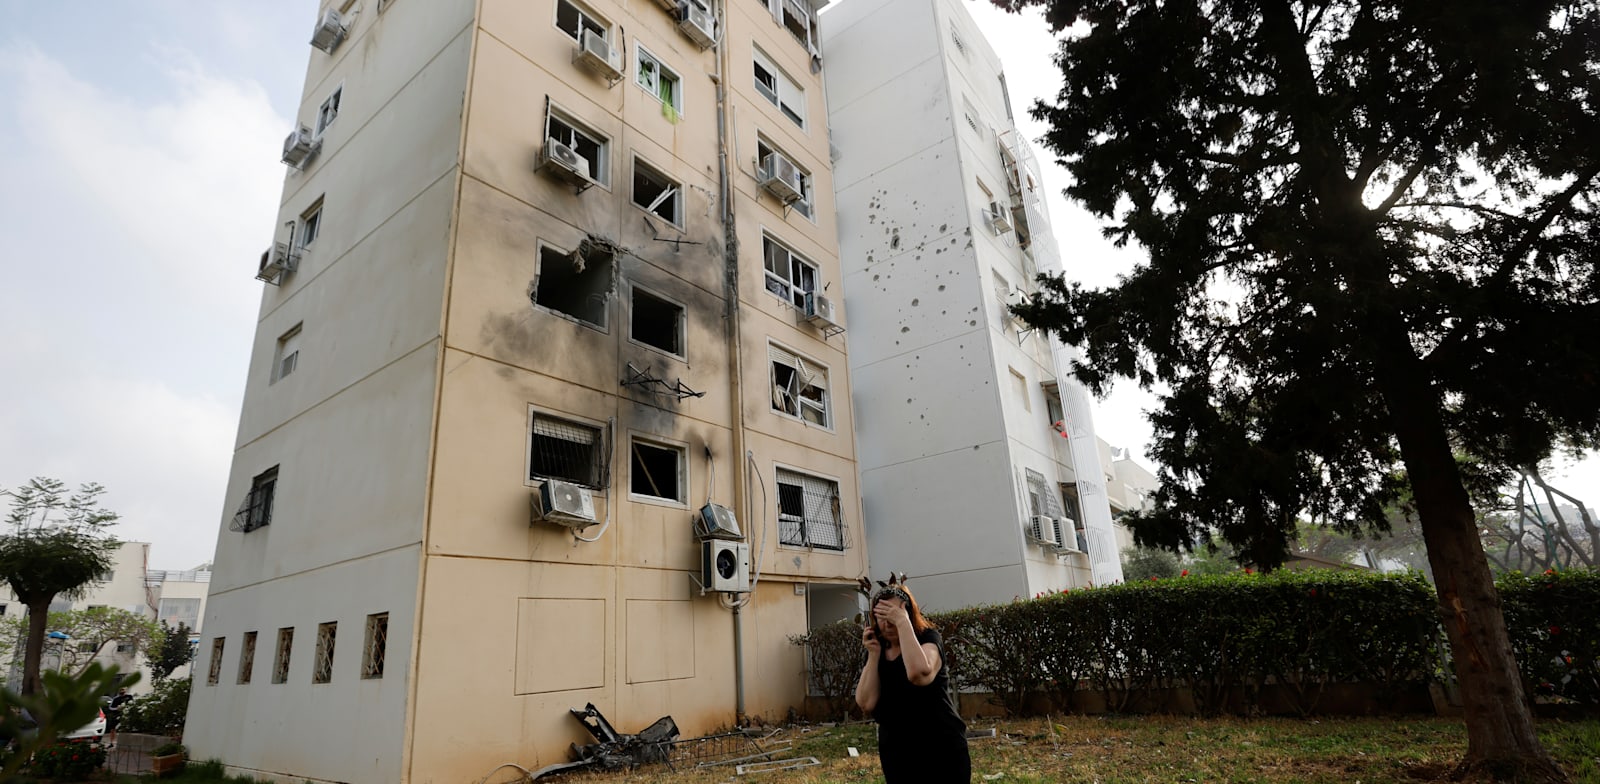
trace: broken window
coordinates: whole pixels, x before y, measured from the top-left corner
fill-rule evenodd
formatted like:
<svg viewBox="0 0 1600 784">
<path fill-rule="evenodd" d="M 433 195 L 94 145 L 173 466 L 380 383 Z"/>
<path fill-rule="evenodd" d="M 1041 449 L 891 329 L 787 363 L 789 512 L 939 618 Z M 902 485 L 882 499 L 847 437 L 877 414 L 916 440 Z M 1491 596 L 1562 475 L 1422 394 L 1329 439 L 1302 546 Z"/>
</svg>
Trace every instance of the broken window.
<svg viewBox="0 0 1600 784">
<path fill-rule="evenodd" d="M 639 440 L 633 440 L 631 452 L 630 492 L 634 495 L 684 502 L 682 474 L 685 453 L 681 448 Z"/>
<path fill-rule="evenodd" d="M 773 389 L 772 404 L 773 410 L 797 417 L 809 423 L 830 428 L 831 422 L 826 368 L 770 344 L 769 351 Z"/>
<path fill-rule="evenodd" d="M 609 141 L 597 132 L 583 126 L 577 122 L 552 111 L 547 119 L 546 138 L 553 139 L 570 148 L 587 163 L 587 174 L 590 179 L 604 186 L 609 186 L 608 159 Z"/>
<path fill-rule="evenodd" d="M 529 474 L 532 480 L 553 479 L 567 481 L 597 489 L 606 487 L 606 468 L 608 464 L 603 431 L 599 428 L 534 412 L 530 438 Z"/>
<path fill-rule="evenodd" d="M 614 259 L 609 251 L 597 250 L 567 253 L 548 246 L 541 246 L 539 270 L 534 297 L 535 304 L 602 328 L 606 328 L 609 297 L 614 287 Z"/>
<path fill-rule="evenodd" d="M 816 291 L 818 272 L 815 266 L 768 236 L 763 235 L 763 248 L 766 289 L 804 311 L 806 295 Z"/>
<path fill-rule="evenodd" d="M 684 308 L 636 287 L 632 290 L 630 336 L 634 340 L 680 357 L 684 356 L 683 338 L 684 324 Z"/>
<path fill-rule="evenodd" d="M 591 31 L 603 39 L 607 37 L 608 23 L 596 14 L 570 0 L 559 0 L 556 4 L 556 26 L 566 34 L 578 41 L 583 31 Z"/>
<path fill-rule="evenodd" d="M 675 112 L 681 114 L 682 104 L 681 81 L 677 74 L 667 67 L 656 57 L 636 44 L 635 51 L 637 62 L 636 83 L 665 104 L 671 106 Z"/>
<path fill-rule="evenodd" d="M 246 533 L 267 525 L 271 523 L 275 497 L 275 487 L 278 474 L 278 466 L 274 466 L 253 478 L 250 492 L 234 517 L 229 529 Z"/>
<path fill-rule="evenodd" d="M 682 187 L 653 167 L 635 158 L 632 185 L 632 197 L 634 204 L 678 227 L 683 225 L 682 196 Z"/>
<path fill-rule="evenodd" d="M 290 665 L 294 632 L 293 627 L 282 627 L 278 632 L 273 671 L 272 683 L 281 684 L 287 681 Z"/>
<path fill-rule="evenodd" d="M 837 482 L 785 469 L 778 468 L 776 474 L 780 542 L 784 544 L 838 550 L 846 548 L 841 516 L 839 490 Z"/>
<path fill-rule="evenodd" d="M 342 96 L 342 84 L 320 105 L 315 128 L 315 137 L 320 138 L 326 129 L 332 125 L 338 115 Z"/>
</svg>

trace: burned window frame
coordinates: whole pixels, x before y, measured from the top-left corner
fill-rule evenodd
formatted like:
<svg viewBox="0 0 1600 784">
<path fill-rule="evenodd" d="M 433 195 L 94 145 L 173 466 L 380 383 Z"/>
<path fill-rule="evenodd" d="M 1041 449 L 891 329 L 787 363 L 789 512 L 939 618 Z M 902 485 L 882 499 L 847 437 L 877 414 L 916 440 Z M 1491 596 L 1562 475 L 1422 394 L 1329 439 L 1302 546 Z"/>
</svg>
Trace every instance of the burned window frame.
<svg viewBox="0 0 1600 784">
<path fill-rule="evenodd" d="M 628 338 L 630 342 L 646 347 L 679 360 L 687 360 L 687 308 L 683 303 L 663 295 L 656 291 L 635 284 L 630 287 L 628 303 Z M 640 294 L 676 309 L 675 329 L 675 341 L 678 347 L 676 352 L 640 337 L 637 327 L 638 298 Z"/>
<path fill-rule="evenodd" d="M 834 408 L 832 404 L 830 372 L 828 367 L 776 343 L 768 343 L 769 382 L 772 388 L 771 408 L 774 413 L 799 421 L 810 427 L 818 427 L 830 431 L 834 429 Z M 787 380 L 780 380 L 779 366 L 789 370 Z M 821 422 L 808 417 L 808 412 L 819 415 Z M 793 401 L 792 411 L 785 401 Z M 821 385 L 814 383 L 820 379 Z"/>
<path fill-rule="evenodd" d="M 541 301 L 541 295 L 549 293 L 551 281 L 545 263 L 559 261 L 576 267 L 576 260 L 583 251 L 568 250 L 550 243 L 539 241 L 537 249 L 535 277 L 529 295 L 530 303 L 537 309 L 570 320 L 587 327 L 609 334 L 610 315 L 612 311 L 611 300 L 618 287 L 617 258 L 602 251 L 595 251 L 582 256 L 586 261 L 585 266 L 603 262 L 608 265 L 609 273 L 599 307 L 601 318 L 597 321 L 589 320 L 582 315 L 565 310 L 548 300 Z M 584 275 L 583 271 L 571 273 L 575 280 Z M 585 297 L 594 297 L 597 293 L 590 293 Z"/>
<path fill-rule="evenodd" d="M 609 487 L 611 475 L 611 462 L 612 428 L 610 424 L 589 421 L 568 415 L 549 412 L 530 406 L 525 443 L 525 480 L 531 488 L 547 480 L 570 482 L 602 493 Z M 535 463 L 535 439 L 541 421 L 593 432 L 594 437 L 592 453 L 587 458 L 590 464 L 587 476 L 579 477 L 574 474 L 538 473 L 540 469 Z"/>
<path fill-rule="evenodd" d="M 630 500 L 663 504 L 687 508 L 689 479 L 688 470 L 688 449 L 686 445 L 669 441 L 654 435 L 630 434 L 629 443 L 629 480 L 628 487 Z M 674 460 L 676 495 L 662 495 L 638 492 L 634 486 L 638 470 L 636 451 L 642 446 L 673 454 Z"/>
</svg>

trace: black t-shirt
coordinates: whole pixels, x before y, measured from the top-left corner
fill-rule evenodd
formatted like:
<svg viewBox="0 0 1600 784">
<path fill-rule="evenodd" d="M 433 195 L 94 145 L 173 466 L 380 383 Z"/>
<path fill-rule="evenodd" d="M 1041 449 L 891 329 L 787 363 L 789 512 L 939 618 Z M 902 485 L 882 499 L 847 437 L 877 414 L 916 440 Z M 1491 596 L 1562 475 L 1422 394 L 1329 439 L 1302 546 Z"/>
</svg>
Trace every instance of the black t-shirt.
<svg viewBox="0 0 1600 784">
<path fill-rule="evenodd" d="M 917 633 L 917 644 L 932 643 L 940 649 L 941 665 L 931 682 L 924 686 L 913 685 L 907 677 L 904 662 L 904 642 L 901 656 L 891 660 L 885 655 L 880 656 L 878 664 L 879 696 L 873 714 L 882 735 L 904 737 L 911 736 L 930 737 L 952 735 L 964 739 L 965 725 L 960 717 L 948 688 L 947 669 L 943 663 L 942 637 L 938 631 L 932 628 Z"/>
</svg>

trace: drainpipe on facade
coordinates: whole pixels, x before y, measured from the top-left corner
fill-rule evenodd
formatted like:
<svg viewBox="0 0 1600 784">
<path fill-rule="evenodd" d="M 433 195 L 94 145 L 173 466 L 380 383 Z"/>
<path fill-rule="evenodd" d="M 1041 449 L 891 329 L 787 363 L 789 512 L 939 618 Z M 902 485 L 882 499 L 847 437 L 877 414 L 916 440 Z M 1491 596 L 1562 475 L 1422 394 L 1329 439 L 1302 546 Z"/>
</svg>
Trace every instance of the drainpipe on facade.
<svg viewBox="0 0 1600 784">
<path fill-rule="evenodd" d="M 745 454 L 744 413 L 742 403 L 742 373 L 739 292 L 738 245 L 732 201 L 732 170 L 729 153 L 729 114 L 724 61 L 729 55 L 724 43 L 727 30 L 726 6 L 718 1 L 715 16 L 718 26 L 715 42 L 715 71 L 713 77 L 716 87 L 721 216 L 724 234 L 724 314 L 729 362 L 729 389 L 732 420 L 732 454 L 741 470 L 730 471 L 733 488 L 733 508 L 747 515 L 745 527 L 748 534 L 750 514 L 747 508 L 747 481 L 742 458 Z M 742 727 L 746 721 L 743 669 L 741 607 L 735 603 L 732 615 L 736 723 Z"/>
</svg>

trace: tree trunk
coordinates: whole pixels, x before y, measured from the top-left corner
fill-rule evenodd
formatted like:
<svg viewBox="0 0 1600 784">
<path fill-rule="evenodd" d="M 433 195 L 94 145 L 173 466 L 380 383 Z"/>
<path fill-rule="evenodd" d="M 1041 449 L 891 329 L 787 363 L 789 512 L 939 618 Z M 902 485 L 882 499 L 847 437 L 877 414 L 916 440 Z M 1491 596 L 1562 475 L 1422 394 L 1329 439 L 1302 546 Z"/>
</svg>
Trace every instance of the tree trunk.
<svg viewBox="0 0 1600 784">
<path fill-rule="evenodd" d="M 33 694 L 40 690 L 40 671 L 43 649 L 48 623 L 48 609 L 53 597 L 26 602 L 28 613 L 28 627 L 25 648 L 23 679 L 21 694 L 25 696 Z"/>
<path fill-rule="evenodd" d="M 1405 464 L 1423 532 L 1463 700 L 1468 740 L 1467 754 L 1458 773 L 1485 773 L 1499 780 L 1565 782 L 1567 778 L 1538 740 L 1502 614 L 1502 607 L 1487 564 L 1471 503 L 1464 486 L 1439 411 L 1440 403 L 1408 342 L 1393 348 L 1378 378 Z"/>
</svg>

